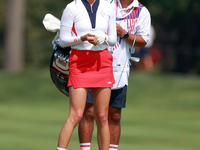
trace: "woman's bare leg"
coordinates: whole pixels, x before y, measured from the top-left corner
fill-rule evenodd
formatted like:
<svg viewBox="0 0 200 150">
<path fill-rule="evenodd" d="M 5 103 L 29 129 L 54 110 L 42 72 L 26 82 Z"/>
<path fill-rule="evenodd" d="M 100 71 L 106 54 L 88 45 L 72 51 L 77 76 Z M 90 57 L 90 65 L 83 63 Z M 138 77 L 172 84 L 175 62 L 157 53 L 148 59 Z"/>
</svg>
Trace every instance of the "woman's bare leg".
<svg viewBox="0 0 200 150">
<path fill-rule="evenodd" d="M 66 149 L 68 145 L 72 134 L 75 127 L 81 119 L 85 108 L 86 101 L 86 97 L 88 89 L 80 88 L 75 89 L 72 85 L 70 88 L 69 86 L 70 98 L 70 106 L 69 115 L 61 130 L 59 137 L 58 143 L 58 147 Z"/>
<path fill-rule="evenodd" d="M 111 90 L 110 88 L 94 88 L 96 89 L 92 89 L 92 91 L 94 102 L 94 115 L 97 126 L 98 141 L 99 145 L 99 150 L 107 150 L 109 149 L 110 139 L 110 135 L 108 121 L 108 111 L 110 98 Z"/>
</svg>

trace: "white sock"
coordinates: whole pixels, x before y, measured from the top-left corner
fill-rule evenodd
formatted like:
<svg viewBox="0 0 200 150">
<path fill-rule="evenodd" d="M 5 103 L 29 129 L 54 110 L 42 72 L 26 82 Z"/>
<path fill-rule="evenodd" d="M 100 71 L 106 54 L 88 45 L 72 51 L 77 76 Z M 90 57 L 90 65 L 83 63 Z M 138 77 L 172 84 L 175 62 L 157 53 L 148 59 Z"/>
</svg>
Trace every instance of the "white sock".
<svg viewBox="0 0 200 150">
<path fill-rule="evenodd" d="M 57 146 L 57 150 L 68 150 L 63 148 L 58 147 Z"/>
<path fill-rule="evenodd" d="M 91 143 L 80 143 L 81 150 L 90 150 L 90 147 Z"/>
<path fill-rule="evenodd" d="M 110 144 L 109 146 L 109 150 L 117 150 L 118 149 L 118 145 Z"/>
</svg>

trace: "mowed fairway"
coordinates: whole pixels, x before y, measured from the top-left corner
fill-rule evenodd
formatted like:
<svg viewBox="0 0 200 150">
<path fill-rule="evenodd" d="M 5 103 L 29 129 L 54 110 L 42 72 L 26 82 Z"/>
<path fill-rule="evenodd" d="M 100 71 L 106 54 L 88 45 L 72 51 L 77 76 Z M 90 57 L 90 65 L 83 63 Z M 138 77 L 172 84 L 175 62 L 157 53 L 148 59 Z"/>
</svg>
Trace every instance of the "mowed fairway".
<svg viewBox="0 0 200 150">
<path fill-rule="evenodd" d="M 121 137 L 119 146 L 119 150 L 200 150 L 200 76 L 178 75 L 154 74 L 131 72 L 130 74 L 127 101 L 127 107 L 122 112 L 122 126 Z M 68 103 L 68 98 L 58 91 L 52 82 L 48 70 L 37 70 L 39 71 L 26 72 L 19 74 L 8 74 L 0 71 L 0 150 L 55 150 L 57 146 L 58 135 L 63 124 L 68 115 L 69 106 Z M 68 150 L 80 150 L 77 130 L 76 126 Z M 96 128 L 95 126 L 92 143 L 92 150 L 98 150 L 96 136 Z"/>
</svg>

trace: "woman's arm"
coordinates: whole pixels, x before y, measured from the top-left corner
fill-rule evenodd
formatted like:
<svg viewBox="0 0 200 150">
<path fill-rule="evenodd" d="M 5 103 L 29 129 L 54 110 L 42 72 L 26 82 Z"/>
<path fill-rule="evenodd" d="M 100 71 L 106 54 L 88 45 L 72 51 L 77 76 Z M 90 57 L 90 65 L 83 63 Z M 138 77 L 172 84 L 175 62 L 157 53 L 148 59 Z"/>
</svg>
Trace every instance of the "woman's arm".
<svg viewBox="0 0 200 150">
<path fill-rule="evenodd" d="M 92 44 L 97 45 L 97 37 L 94 35 L 89 33 L 85 35 L 81 36 L 71 36 L 72 34 L 72 29 L 74 17 L 73 12 L 73 10 L 69 9 L 72 7 L 67 6 L 63 12 L 61 20 L 60 34 L 60 38 L 59 41 L 61 46 L 64 47 L 72 46 L 80 44 L 85 41 L 87 41 Z"/>
<path fill-rule="evenodd" d="M 112 4 L 111 15 L 109 21 L 109 23 L 107 35 L 108 36 L 107 39 L 107 43 L 111 46 L 112 46 L 116 45 L 117 41 L 117 37 L 116 26 L 116 17 L 115 12 L 115 8 Z"/>
</svg>

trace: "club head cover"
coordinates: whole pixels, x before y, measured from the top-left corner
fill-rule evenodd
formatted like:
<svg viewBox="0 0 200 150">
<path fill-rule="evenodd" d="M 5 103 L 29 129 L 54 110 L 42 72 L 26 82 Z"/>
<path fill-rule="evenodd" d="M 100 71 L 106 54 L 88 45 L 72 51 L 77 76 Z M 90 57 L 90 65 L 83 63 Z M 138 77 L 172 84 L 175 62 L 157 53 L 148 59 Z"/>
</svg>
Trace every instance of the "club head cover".
<svg viewBox="0 0 200 150">
<path fill-rule="evenodd" d="M 51 14 L 49 13 L 47 13 L 44 18 L 43 20 L 43 24 L 46 29 L 47 30 L 51 32 L 58 32 L 60 29 L 60 23 L 61 21 L 57 18 Z"/>
</svg>

